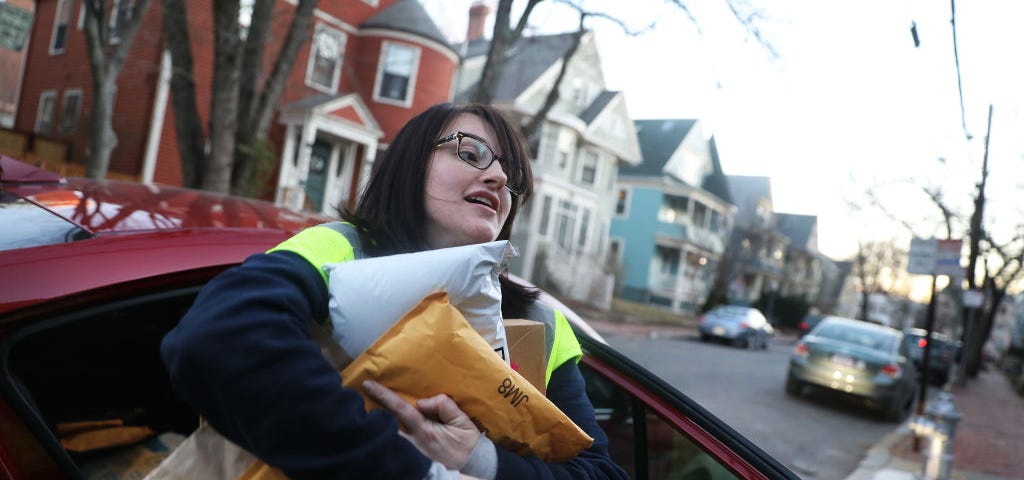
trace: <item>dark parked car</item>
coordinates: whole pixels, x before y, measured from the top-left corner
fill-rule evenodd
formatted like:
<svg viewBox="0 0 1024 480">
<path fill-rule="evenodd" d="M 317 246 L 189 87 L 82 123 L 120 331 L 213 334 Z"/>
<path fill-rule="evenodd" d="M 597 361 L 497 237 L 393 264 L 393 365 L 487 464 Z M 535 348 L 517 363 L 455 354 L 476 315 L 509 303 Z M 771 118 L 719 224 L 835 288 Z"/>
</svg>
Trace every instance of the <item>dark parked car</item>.
<svg viewBox="0 0 1024 480">
<path fill-rule="evenodd" d="M 284 210 L 264 202 L 164 186 L 67 179 L 0 156 L 0 340 L 0 472 L 11 478 L 81 478 L 131 465 L 153 467 L 167 452 L 145 448 L 168 432 L 186 436 L 198 426 L 197 414 L 174 394 L 159 356 L 159 340 L 175 325 L 207 280 L 253 253 L 264 251 L 301 229 L 330 219 Z M 564 308 L 586 352 L 580 364 L 600 423 L 609 434 L 611 455 L 636 478 L 795 479 L 796 475 L 684 394 L 612 349 L 572 311 Z M 91 446 L 72 441 L 85 428 L 137 433 L 130 442 L 93 441 Z M 552 297 L 544 295 L 544 301 L 559 305 Z"/>
<path fill-rule="evenodd" d="M 861 401 L 878 410 L 888 419 L 901 422 L 912 409 L 917 389 L 916 370 L 912 362 L 906 357 L 907 351 L 899 330 L 858 320 L 830 316 L 824 319 L 796 344 L 790 360 L 785 387 L 786 394 L 800 396 L 805 387 L 816 387 Z"/>
<path fill-rule="evenodd" d="M 807 313 L 798 325 L 798 337 L 802 337 L 815 327 L 819 322 L 827 316 L 827 315 L 811 313 Z"/>
<path fill-rule="evenodd" d="M 941 385 L 945 384 L 948 380 L 951 367 L 959 359 L 960 343 L 947 335 L 939 332 L 931 332 L 931 345 L 929 352 L 927 373 L 930 383 Z M 904 329 L 904 342 L 909 355 L 919 372 L 924 373 L 924 352 L 928 343 L 927 330 L 916 328 Z"/>
<path fill-rule="evenodd" d="M 752 307 L 730 305 L 716 307 L 702 315 L 699 320 L 699 333 L 701 341 L 725 341 L 744 348 L 754 348 L 769 349 L 774 335 L 774 329 L 761 312 Z"/>
</svg>

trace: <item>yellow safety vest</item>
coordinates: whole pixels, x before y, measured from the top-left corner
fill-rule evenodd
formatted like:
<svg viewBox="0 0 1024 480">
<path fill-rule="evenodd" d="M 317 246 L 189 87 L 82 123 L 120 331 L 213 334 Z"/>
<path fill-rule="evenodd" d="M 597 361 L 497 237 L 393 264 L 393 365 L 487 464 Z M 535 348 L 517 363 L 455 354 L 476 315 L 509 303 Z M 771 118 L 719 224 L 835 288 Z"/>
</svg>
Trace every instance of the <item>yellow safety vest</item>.
<svg viewBox="0 0 1024 480">
<path fill-rule="evenodd" d="M 326 285 L 330 279 L 323 266 L 327 264 L 336 263 L 365 258 L 366 254 L 357 231 L 353 225 L 345 222 L 332 222 L 305 229 L 266 252 L 287 251 L 297 254 L 306 260 L 320 272 Z M 528 310 L 527 319 L 544 323 L 547 361 L 545 384 L 549 382 L 553 371 L 567 361 L 572 360 L 578 362 L 582 355 L 581 347 L 566 318 L 560 311 L 535 301 Z"/>
</svg>

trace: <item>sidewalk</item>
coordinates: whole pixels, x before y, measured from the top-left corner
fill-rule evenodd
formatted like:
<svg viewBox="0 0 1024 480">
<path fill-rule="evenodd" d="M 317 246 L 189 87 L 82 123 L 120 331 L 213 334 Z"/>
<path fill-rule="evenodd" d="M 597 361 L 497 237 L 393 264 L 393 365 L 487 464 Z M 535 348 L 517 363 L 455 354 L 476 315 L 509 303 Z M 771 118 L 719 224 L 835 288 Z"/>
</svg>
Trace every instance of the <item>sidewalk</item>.
<svg viewBox="0 0 1024 480">
<path fill-rule="evenodd" d="M 952 387 L 954 405 L 963 417 L 957 426 L 953 443 L 952 478 L 958 480 L 1024 480 L 1024 398 L 1014 392 L 1009 381 L 1001 372 L 992 368 L 980 372 L 976 378 L 969 379 L 965 387 Z M 858 467 L 846 480 L 915 480 L 921 473 L 929 440 L 921 438 L 919 454 L 913 451 L 913 436 L 906 422 L 869 451 Z"/>
<path fill-rule="evenodd" d="M 1004 374 L 991 367 L 968 381 L 966 387 L 952 387 L 953 403 L 963 417 L 957 426 L 953 443 L 952 480 L 1024 480 L 1024 397 L 1017 394 Z M 869 450 L 855 471 L 845 480 L 916 480 L 920 477 L 929 440 L 921 437 L 919 453 L 913 452 L 913 436 L 907 421 Z M 675 338 L 696 335 L 692 328 L 622 322 L 612 313 L 586 310 L 587 321 L 601 334 L 645 336 L 649 338 Z"/>
</svg>

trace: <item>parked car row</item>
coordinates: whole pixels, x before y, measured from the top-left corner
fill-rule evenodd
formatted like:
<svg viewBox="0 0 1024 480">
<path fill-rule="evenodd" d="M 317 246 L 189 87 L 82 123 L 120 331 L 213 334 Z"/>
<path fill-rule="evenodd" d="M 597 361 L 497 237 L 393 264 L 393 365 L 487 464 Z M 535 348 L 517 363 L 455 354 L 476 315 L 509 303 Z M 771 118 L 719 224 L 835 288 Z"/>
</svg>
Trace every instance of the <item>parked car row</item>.
<svg viewBox="0 0 1024 480">
<path fill-rule="evenodd" d="M 904 335 L 903 339 L 909 356 L 920 373 L 927 376 L 930 383 L 943 386 L 949 379 L 949 373 L 954 364 L 959 361 L 960 353 L 960 342 L 954 340 L 947 335 L 939 332 L 930 332 L 931 345 L 928 349 L 928 334 L 926 330 L 918 328 L 910 328 L 903 331 Z M 927 371 L 925 371 L 924 361 L 926 348 L 929 352 Z"/>
<path fill-rule="evenodd" d="M 163 431 L 186 435 L 198 426 L 198 415 L 175 395 L 159 356 L 159 342 L 188 309 L 201 287 L 215 275 L 253 253 L 264 251 L 303 228 L 332 219 L 278 208 L 265 202 L 166 186 L 70 179 L 0 156 L 0 293 L 0 471 L 11 478 L 82 478 L 102 465 L 132 465 L 139 446 Z M 798 479 L 795 474 L 693 400 L 607 345 L 586 322 L 547 294 L 541 299 L 564 310 L 585 350 L 581 366 L 598 420 L 609 436 L 611 456 L 635 478 Z M 69 435 L 84 424 L 145 432 L 134 442 L 71 446 Z M 748 345 L 767 346 L 768 336 L 736 336 Z"/>
<path fill-rule="evenodd" d="M 699 333 L 701 341 L 705 342 L 714 341 L 724 341 L 743 348 L 769 349 L 774 336 L 774 329 L 763 314 L 755 308 L 735 305 L 723 305 L 711 309 L 699 318 Z"/>
<path fill-rule="evenodd" d="M 918 387 L 916 366 L 910 359 L 908 346 L 901 331 L 892 328 L 858 320 L 832 316 L 827 316 L 797 342 L 791 355 L 785 385 L 786 393 L 797 398 L 807 389 L 812 388 L 836 394 L 859 401 L 881 413 L 886 418 L 893 421 L 901 421 L 907 417 L 913 408 Z"/>
</svg>

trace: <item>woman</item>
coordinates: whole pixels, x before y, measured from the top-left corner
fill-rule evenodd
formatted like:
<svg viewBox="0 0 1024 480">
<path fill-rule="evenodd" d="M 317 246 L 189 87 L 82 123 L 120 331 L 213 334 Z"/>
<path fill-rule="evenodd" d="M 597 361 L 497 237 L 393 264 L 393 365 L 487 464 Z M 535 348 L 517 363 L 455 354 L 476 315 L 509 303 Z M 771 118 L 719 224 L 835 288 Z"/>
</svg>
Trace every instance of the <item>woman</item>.
<svg viewBox="0 0 1024 480">
<path fill-rule="evenodd" d="M 446 395 L 421 399 L 415 408 L 381 385 L 368 381 L 363 388 L 392 412 L 364 410 L 363 400 L 355 390 L 342 387 L 335 371 L 309 336 L 314 324 L 328 318 L 328 292 L 321 265 L 356 258 L 419 251 L 508 239 L 515 215 L 532 190 L 532 177 L 521 134 L 501 113 L 487 105 L 437 104 L 407 122 L 378 163 L 355 211 L 342 216 L 350 225 L 334 224 L 306 229 L 267 253 L 252 256 L 241 265 L 218 276 L 203 289 L 189 313 L 163 341 L 162 355 L 176 389 L 218 432 L 293 478 L 456 478 L 460 472 L 470 478 L 625 478 L 625 473 L 608 457 L 606 437 L 598 426 L 575 361 L 560 361 L 551 372 L 546 395 L 595 440 L 591 447 L 566 464 L 550 464 L 493 446 Z M 505 318 L 522 317 L 539 307 L 535 293 L 503 280 L 502 310 Z M 399 420 L 407 430 L 399 433 Z"/>
</svg>

